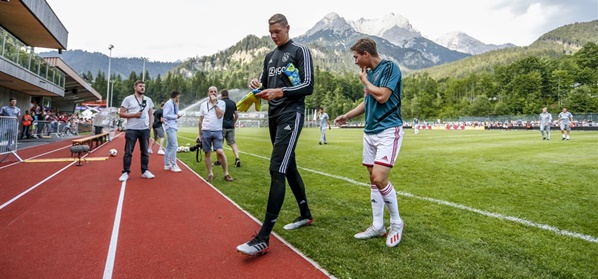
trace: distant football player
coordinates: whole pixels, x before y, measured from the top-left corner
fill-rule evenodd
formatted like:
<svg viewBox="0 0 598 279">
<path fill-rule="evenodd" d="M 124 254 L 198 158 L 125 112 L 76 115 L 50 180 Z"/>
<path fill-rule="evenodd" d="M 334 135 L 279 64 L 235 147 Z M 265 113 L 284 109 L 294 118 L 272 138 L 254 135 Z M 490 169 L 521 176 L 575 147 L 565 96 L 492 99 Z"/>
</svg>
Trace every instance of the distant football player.
<svg viewBox="0 0 598 279">
<path fill-rule="evenodd" d="M 571 126 L 573 122 L 573 116 L 569 111 L 568 113 L 567 108 L 563 107 L 562 111 L 558 116 L 558 122 L 560 126 L 562 136 L 562 140 L 569 140 L 570 138 L 570 134 Z"/>
<path fill-rule="evenodd" d="M 551 114 L 547 112 L 547 108 L 545 106 L 542 110 L 542 112 L 539 117 L 540 125 L 540 129 L 542 136 L 543 140 L 550 140 L 550 128 L 552 124 L 552 116 Z"/>
</svg>

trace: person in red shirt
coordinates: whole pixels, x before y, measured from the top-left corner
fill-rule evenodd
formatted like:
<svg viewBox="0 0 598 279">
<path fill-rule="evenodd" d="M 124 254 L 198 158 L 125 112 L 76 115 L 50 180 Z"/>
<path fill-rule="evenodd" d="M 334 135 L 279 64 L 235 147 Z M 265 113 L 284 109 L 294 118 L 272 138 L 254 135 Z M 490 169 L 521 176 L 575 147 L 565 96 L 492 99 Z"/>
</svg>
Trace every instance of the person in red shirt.
<svg viewBox="0 0 598 279">
<path fill-rule="evenodd" d="M 30 138 L 29 131 L 32 124 L 33 118 L 29 110 L 27 110 L 23 116 L 21 120 L 22 120 L 22 124 L 23 128 L 20 136 L 19 139 L 23 139 L 26 135 L 27 138 Z"/>
</svg>

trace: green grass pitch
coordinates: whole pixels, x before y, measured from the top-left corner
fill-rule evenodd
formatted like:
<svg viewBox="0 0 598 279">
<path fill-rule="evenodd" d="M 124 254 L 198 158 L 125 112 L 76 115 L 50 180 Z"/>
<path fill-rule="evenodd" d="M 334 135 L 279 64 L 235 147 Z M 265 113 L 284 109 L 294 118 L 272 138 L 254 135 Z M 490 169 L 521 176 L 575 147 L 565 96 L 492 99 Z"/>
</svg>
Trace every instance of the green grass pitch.
<svg viewBox="0 0 598 279">
<path fill-rule="evenodd" d="M 297 205 L 289 188 L 275 231 L 337 278 L 598 278 L 598 132 L 572 131 L 571 141 L 560 141 L 560 131 L 552 131 L 551 141 L 543 141 L 539 131 L 451 131 L 422 130 L 417 136 L 407 129 L 398 160 L 389 178 L 398 192 L 400 214 L 405 222 L 402 242 L 395 248 L 386 248 L 384 239 L 356 240 L 352 235 L 367 228 L 372 221 L 367 170 L 361 165 L 362 129 L 333 129 L 327 132 L 328 145 L 319 145 L 319 128 L 304 128 L 296 150 L 297 162 L 306 186 L 307 195 L 315 222 L 311 226 L 287 232 L 281 227 L 298 216 Z M 241 152 L 242 168 L 229 168 L 235 182 L 224 182 L 221 167 L 215 167 L 213 185 L 258 219 L 263 221 L 270 181 L 268 168 L 271 146 L 267 128 L 244 128 L 236 130 L 236 139 Z M 208 174 L 204 163 L 195 163 L 195 153 L 179 153 L 178 158 L 204 177 Z M 195 128 L 182 128 L 179 132 L 179 145 L 193 144 L 198 132 Z M 230 163 L 234 162 L 232 151 L 225 147 L 225 152 Z M 250 238 L 254 232 L 248 230 L 246 239 L 239 239 L 240 243 Z M 388 212 L 384 219 L 388 226 Z M 232 246 L 230 254 L 236 254 Z"/>
</svg>

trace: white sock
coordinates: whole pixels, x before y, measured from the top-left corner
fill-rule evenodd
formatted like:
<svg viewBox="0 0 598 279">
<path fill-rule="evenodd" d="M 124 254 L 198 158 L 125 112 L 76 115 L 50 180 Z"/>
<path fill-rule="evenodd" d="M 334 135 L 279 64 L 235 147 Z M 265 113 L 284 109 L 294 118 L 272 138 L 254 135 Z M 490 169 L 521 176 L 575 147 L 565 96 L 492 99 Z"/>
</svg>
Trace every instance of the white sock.
<svg viewBox="0 0 598 279">
<path fill-rule="evenodd" d="M 387 186 L 379 192 L 383 195 L 382 196 L 385 204 L 390 214 L 390 220 L 391 224 L 400 224 L 402 221 L 399 214 L 398 203 L 396 192 L 392 184 L 389 182 Z"/>
<path fill-rule="evenodd" d="M 372 184 L 371 187 L 371 202 L 373 218 L 373 226 L 377 229 L 383 228 L 384 226 L 384 202 L 383 197 L 378 189 L 376 185 Z"/>
</svg>

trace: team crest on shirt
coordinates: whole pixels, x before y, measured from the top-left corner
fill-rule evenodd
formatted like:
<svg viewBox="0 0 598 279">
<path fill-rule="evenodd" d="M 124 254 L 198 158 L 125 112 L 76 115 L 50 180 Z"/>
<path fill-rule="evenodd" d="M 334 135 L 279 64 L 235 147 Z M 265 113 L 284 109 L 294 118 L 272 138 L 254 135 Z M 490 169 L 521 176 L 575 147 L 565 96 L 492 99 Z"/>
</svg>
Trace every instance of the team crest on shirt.
<svg viewBox="0 0 598 279">
<path fill-rule="evenodd" d="M 282 62 L 287 62 L 289 60 L 290 54 L 291 53 L 284 53 L 282 57 Z"/>
</svg>

